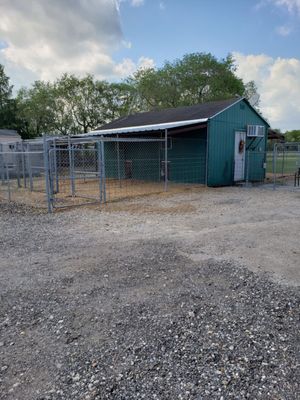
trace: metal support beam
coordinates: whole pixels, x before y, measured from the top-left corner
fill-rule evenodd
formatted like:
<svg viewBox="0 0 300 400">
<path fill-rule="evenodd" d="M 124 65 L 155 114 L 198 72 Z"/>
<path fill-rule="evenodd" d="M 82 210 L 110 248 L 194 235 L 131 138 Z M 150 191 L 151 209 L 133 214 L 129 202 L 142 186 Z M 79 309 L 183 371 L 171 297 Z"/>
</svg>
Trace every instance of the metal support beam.
<svg viewBox="0 0 300 400">
<path fill-rule="evenodd" d="M 33 190 L 33 180 L 32 169 L 31 160 L 31 156 L 30 152 L 28 152 L 26 162 L 27 160 L 27 166 L 29 178 L 29 186 L 31 193 Z"/>
<path fill-rule="evenodd" d="M 49 160 L 49 156 L 48 145 L 46 137 L 46 135 L 43 135 L 43 141 L 44 159 L 45 179 L 46 194 L 48 211 L 50 213 L 52 213 L 52 195 L 50 187 L 50 179 Z"/>
<path fill-rule="evenodd" d="M 25 189 L 27 186 L 26 169 L 26 163 L 25 148 L 23 140 L 21 145 L 22 157 L 22 171 L 24 187 Z"/>
<path fill-rule="evenodd" d="M 98 166 L 98 170 L 99 188 L 99 199 L 101 204 L 103 201 L 103 190 L 102 169 L 102 156 L 101 158 L 102 153 L 101 148 L 101 144 L 99 140 L 96 144 L 97 154 Z"/>
<path fill-rule="evenodd" d="M 69 162 L 69 170 L 71 185 L 71 193 L 72 197 L 75 197 L 75 186 L 74 167 L 74 150 L 72 145 L 70 135 L 68 138 L 68 144 Z"/>
<path fill-rule="evenodd" d="M 6 163 L 6 174 L 7 184 L 8 196 L 8 200 L 11 201 L 11 193 L 10 182 L 9 169 L 7 161 Z"/>
<path fill-rule="evenodd" d="M 1 175 L 2 185 L 4 185 L 5 181 L 5 169 L 4 156 L 5 156 L 4 154 L 0 154 L 0 167 Z M 4 151 L 3 150 L 3 146 L 0 142 L 0 152 Z"/>
<path fill-rule="evenodd" d="M 277 156 L 277 143 L 275 143 L 273 149 L 273 190 L 277 189 L 276 188 L 276 172 Z"/>
<path fill-rule="evenodd" d="M 167 191 L 168 189 L 168 129 L 165 129 L 165 166 L 164 164 L 165 169 L 164 173 L 165 177 L 164 190 Z"/>
<path fill-rule="evenodd" d="M 104 145 L 104 143 L 105 142 L 101 141 L 101 157 L 102 175 L 101 173 L 102 179 L 102 186 L 103 202 L 105 203 L 107 198 L 106 197 L 106 180 L 105 163 Z"/>
<path fill-rule="evenodd" d="M 21 188 L 20 171 L 20 160 L 21 162 L 20 155 L 20 154 L 17 150 L 15 153 L 15 164 L 17 180 L 17 184 L 18 188 Z"/>
<path fill-rule="evenodd" d="M 58 193 L 59 193 L 59 178 L 58 174 L 57 159 L 57 153 L 56 140 L 54 137 L 53 142 L 53 159 L 54 165 L 55 183 L 55 192 Z"/>
<path fill-rule="evenodd" d="M 121 188 L 121 180 L 120 165 L 120 155 L 119 142 L 117 142 L 117 165 L 118 175 L 119 185 Z M 119 138 L 119 135 L 117 135 L 117 138 Z"/>
</svg>

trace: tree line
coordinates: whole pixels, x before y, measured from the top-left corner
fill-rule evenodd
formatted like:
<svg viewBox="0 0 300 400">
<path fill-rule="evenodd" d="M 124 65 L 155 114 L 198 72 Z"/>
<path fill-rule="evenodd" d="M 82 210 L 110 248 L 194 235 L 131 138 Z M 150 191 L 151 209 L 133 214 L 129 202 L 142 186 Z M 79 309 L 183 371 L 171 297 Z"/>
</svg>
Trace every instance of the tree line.
<svg viewBox="0 0 300 400">
<path fill-rule="evenodd" d="M 13 98 L 13 88 L 1 64 L 0 66 L 0 128 L 17 129 L 23 138 L 31 138 L 40 136 L 44 133 L 58 135 L 85 133 L 115 119 L 132 113 L 153 110 L 196 104 L 239 96 L 252 97 L 257 91 L 254 81 L 246 82 L 236 76 L 235 62 L 231 55 L 223 59 L 218 59 L 209 53 L 193 53 L 171 62 L 165 62 L 161 68 L 142 69 L 121 82 L 110 82 L 95 79 L 91 74 L 82 78 L 66 73 L 53 82 L 36 81 L 29 87 L 21 88 Z"/>
</svg>

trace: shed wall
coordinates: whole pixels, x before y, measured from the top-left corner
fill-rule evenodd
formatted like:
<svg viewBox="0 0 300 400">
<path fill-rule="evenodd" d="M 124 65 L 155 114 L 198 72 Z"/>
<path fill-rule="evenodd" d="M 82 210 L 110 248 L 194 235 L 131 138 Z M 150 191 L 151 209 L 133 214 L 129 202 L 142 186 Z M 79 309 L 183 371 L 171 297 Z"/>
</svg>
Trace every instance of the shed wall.
<svg viewBox="0 0 300 400">
<path fill-rule="evenodd" d="M 268 125 L 255 111 L 251 109 L 245 101 L 241 101 L 210 120 L 208 126 L 208 186 L 222 186 L 231 185 L 235 182 L 233 178 L 234 172 L 234 153 L 235 131 L 246 131 L 247 125 L 252 124 L 265 125 L 265 138 L 247 138 L 246 143 L 246 148 L 249 152 L 248 161 L 249 159 L 248 172 L 249 181 L 262 180 L 265 174 L 264 165 Z"/>
</svg>

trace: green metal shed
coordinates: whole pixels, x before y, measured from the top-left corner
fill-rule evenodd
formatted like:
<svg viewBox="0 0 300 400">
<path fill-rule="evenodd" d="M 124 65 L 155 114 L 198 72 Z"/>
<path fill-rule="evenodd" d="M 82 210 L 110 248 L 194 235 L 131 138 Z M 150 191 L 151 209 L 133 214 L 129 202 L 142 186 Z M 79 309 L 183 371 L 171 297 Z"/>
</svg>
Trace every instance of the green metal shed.
<svg viewBox="0 0 300 400">
<path fill-rule="evenodd" d="M 245 98 L 235 98 L 227 100 L 213 102 L 185 107 L 140 113 L 121 118 L 103 126 L 87 135 L 92 136 L 103 136 L 131 138 L 148 137 L 155 138 L 165 138 L 165 145 L 142 143 L 138 146 L 131 146 L 125 143 L 117 148 L 115 143 L 106 143 L 106 151 L 107 175 L 111 177 L 116 176 L 116 166 L 115 159 L 121 160 L 121 166 L 118 173 L 125 177 L 129 170 L 131 178 L 145 180 L 159 180 L 164 179 L 164 172 L 156 166 L 164 159 L 165 149 L 167 143 L 168 165 L 164 166 L 169 181 L 185 183 L 198 183 L 210 186 L 224 186 L 245 181 L 260 181 L 264 179 L 266 168 L 266 147 L 269 124 L 251 105 Z M 147 169 L 143 168 L 143 163 L 148 159 Z"/>
</svg>

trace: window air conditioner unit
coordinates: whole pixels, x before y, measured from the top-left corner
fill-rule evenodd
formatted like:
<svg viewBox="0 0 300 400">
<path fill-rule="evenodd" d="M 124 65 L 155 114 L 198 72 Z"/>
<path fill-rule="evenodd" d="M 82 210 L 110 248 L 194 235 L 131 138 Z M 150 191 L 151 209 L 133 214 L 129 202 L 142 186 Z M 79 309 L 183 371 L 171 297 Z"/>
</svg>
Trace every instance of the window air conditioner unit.
<svg viewBox="0 0 300 400">
<path fill-rule="evenodd" d="M 247 125 L 247 136 L 250 137 L 263 137 L 265 134 L 265 126 L 255 125 Z"/>
</svg>

